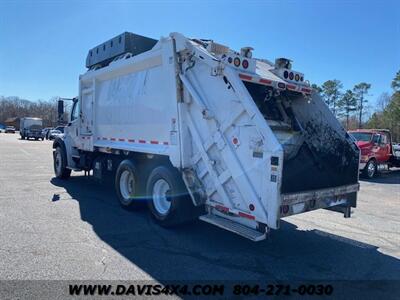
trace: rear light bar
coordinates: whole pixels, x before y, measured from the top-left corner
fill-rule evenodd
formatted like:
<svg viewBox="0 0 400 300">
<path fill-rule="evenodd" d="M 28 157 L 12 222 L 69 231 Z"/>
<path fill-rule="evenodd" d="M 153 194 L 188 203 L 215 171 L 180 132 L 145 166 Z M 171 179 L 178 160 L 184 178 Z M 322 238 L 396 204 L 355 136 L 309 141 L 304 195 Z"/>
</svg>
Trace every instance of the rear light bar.
<svg viewBox="0 0 400 300">
<path fill-rule="evenodd" d="M 245 74 L 239 73 L 239 78 L 245 81 L 252 82 L 264 85 L 271 86 L 280 90 L 285 90 L 285 89 L 309 95 L 313 92 L 311 88 L 300 85 L 292 84 L 275 81 L 257 76 L 252 76 Z"/>
</svg>

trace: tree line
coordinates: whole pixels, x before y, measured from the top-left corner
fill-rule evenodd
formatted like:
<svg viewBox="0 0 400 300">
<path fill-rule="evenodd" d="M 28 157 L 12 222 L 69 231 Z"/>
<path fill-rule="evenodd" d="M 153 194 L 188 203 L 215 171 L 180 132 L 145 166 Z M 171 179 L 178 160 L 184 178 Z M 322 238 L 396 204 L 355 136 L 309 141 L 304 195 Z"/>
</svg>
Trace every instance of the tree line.
<svg viewBox="0 0 400 300">
<path fill-rule="evenodd" d="M 387 93 L 382 94 L 378 99 L 378 105 L 370 118 L 364 122 L 363 121 L 367 112 L 368 104 L 367 97 L 372 84 L 362 82 L 357 84 L 351 89 L 343 90 L 343 85 L 340 80 L 335 79 L 326 81 L 320 86 L 313 84 L 312 87 L 319 92 L 335 116 L 341 121 L 343 126 L 348 130 L 358 128 L 385 128 L 391 130 L 394 141 L 400 141 L 400 71 L 398 71 L 395 76 L 391 84 L 393 90 L 391 94 Z M 24 117 L 38 117 L 43 119 L 44 126 L 49 127 L 57 126 L 57 96 L 47 101 L 31 101 L 17 97 L 8 97 L 0 96 L 0 123 L 3 124 L 8 118 L 15 117 L 19 118 Z M 69 110 L 65 109 L 66 113 Z"/>
<path fill-rule="evenodd" d="M 383 93 L 378 99 L 378 104 L 372 116 L 365 120 L 369 108 L 367 95 L 368 97 L 371 84 L 364 82 L 359 83 L 350 89 L 343 90 L 343 85 L 340 80 L 335 79 L 326 81 L 320 86 L 312 83 L 312 86 L 322 97 L 335 116 L 347 130 L 359 128 L 382 128 L 391 130 L 393 139 L 400 142 L 400 71 L 398 71 L 392 81 L 391 86 L 393 90 L 391 94 L 387 93 Z"/>
<path fill-rule="evenodd" d="M 47 101 L 41 100 L 36 101 L 32 101 L 15 96 L 9 97 L 0 96 L 0 124 L 5 124 L 5 120 L 12 118 L 33 117 L 37 117 L 43 119 L 43 125 L 46 127 L 54 127 L 57 123 L 57 106 L 56 106 L 58 97 L 55 97 Z"/>
</svg>

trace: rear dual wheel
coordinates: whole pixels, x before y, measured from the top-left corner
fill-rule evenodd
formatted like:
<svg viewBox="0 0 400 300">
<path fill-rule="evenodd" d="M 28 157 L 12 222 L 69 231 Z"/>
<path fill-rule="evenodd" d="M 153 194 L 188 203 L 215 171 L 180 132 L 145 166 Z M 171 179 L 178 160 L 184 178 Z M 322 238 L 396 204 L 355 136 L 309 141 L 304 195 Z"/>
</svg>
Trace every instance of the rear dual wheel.
<svg viewBox="0 0 400 300">
<path fill-rule="evenodd" d="M 130 160 L 123 160 L 120 164 L 117 170 L 115 180 L 115 187 L 119 202 L 122 207 L 126 209 L 135 209 L 139 207 L 141 203 L 139 193 L 140 186 L 139 183 L 139 175 L 136 167 L 134 163 Z"/>
<path fill-rule="evenodd" d="M 146 202 L 152 216 L 155 221 L 162 226 L 169 227 L 177 225 L 194 219 L 196 210 L 192 203 L 179 173 L 176 169 L 162 165 L 154 168 L 149 175 L 146 183 L 146 172 L 140 173 L 134 162 L 130 160 L 123 160 L 120 164 L 117 170 L 115 180 L 115 187 L 119 201 L 122 207 L 126 209 L 135 209 L 142 206 L 143 203 Z"/>
<path fill-rule="evenodd" d="M 195 207 L 194 207 L 179 173 L 176 169 L 171 168 L 164 166 L 158 166 L 151 172 L 147 181 L 146 191 L 149 197 L 148 204 L 149 209 L 154 220 L 163 227 L 172 227 L 191 220 L 195 218 Z"/>
</svg>

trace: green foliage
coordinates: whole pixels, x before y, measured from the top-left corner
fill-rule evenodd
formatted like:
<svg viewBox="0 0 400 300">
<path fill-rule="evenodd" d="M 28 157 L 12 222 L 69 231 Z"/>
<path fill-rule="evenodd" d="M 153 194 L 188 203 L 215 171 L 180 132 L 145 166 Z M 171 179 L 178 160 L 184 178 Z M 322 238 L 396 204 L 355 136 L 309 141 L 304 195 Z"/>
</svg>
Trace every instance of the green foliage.
<svg viewBox="0 0 400 300">
<path fill-rule="evenodd" d="M 335 79 L 333 80 L 329 80 L 323 83 L 322 88 L 322 94 L 324 98 L 326 103 L 332 111 L 335 116 L 337 115 L 337 110 L 338 102 L 341 96 L 341 90 L 343 87 L 342 83 L 339 80 Z"/>
<path fill-rule="evenodd" d="M 321 87 L 316 84 L 312 84 L 311 87 L 319 94 L 321 94 L 323 90 L 322 89 Z"/>
<path fill-rule="evenodd" d="M 389 129 L 392 134 L 392 139 L 397 142 L 400 142 L 400 70 L 396 75 L 392 82 L 392 87 L 394 91 L 391 96 L 386 95 L 382 95 L 380 100 L 382 105 L 380 110 L 373 114 L 366 124 L 367 128 L 382 128 Z"/>
<path fill-rule="evenodd" d="M 349 129 L 349 120 L 352 113 L 352 112 L 356 111 L 357 107 L 357 99 L 355 95 L 352 90 L 347 90 L 339 100 L 337 104 L 338 108 L 338 116 L 341 117 L 345 117 L 346 119 L 346 129 Z"/>
<path fill-rule="evenodd" d="M 368 101 L 365 97 L 368 93 L 369 89 L 371 88 L 371 84 L 370 84 L 363 82 L 354 86 L 353 91 L 357 100 L 357 108 L 359 116 L 359 128 L 362 128 L 362 122 L 365 111 L 365 106 Z"/>
<path fill-rule="evenodd" d="M 396 74 L 396 75 L 391 84 L 391 86 L 395 92 L 399 92 L 400 90 L 400 69 Z"/>
</svg>

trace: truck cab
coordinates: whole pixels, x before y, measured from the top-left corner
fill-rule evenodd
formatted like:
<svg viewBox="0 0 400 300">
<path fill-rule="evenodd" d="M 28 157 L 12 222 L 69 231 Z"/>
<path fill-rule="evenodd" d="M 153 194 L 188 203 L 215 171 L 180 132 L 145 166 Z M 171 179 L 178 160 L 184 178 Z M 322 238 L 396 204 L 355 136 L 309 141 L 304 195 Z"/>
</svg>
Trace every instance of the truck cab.
<svg viewBox="0 0 400 300">
<path fill-rule="evenodd" d="M 360 163 L 359 168 L 365 177 L 369 178 L 373 178 L 379 170 L 389 169 L 390 167 L 397 166 L 398 162 L 394 154 L 390 131 L 385 129 L 357 129 L 359 130 L 349 131 L 350 135 L 356 140 L 356 144 L 360 149 Z"/>
</svg>

